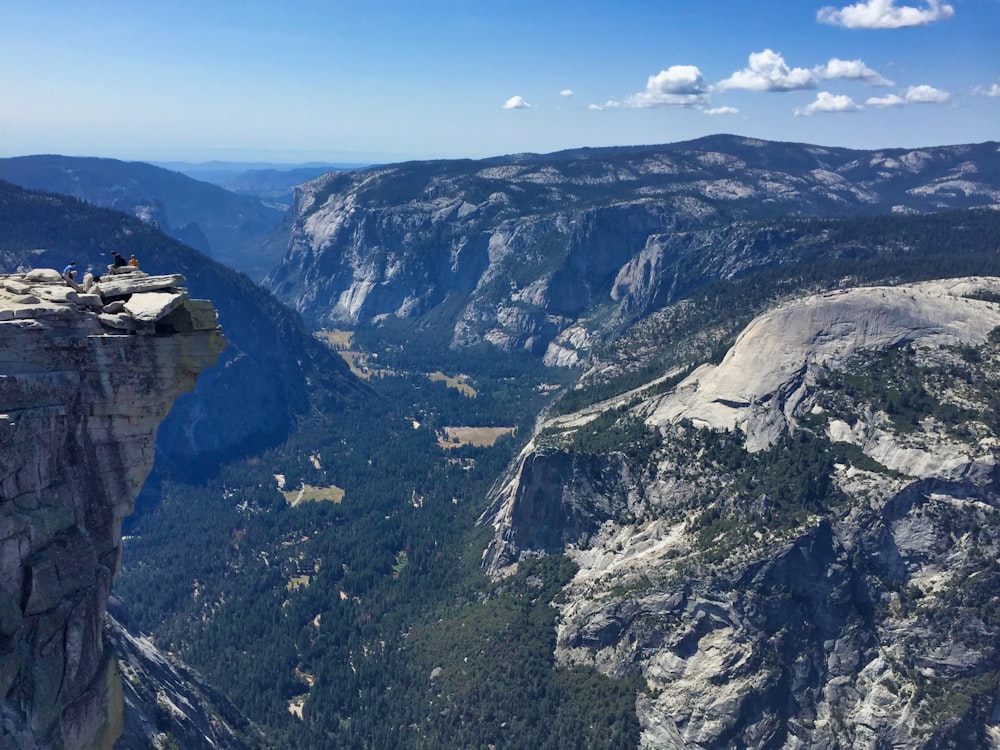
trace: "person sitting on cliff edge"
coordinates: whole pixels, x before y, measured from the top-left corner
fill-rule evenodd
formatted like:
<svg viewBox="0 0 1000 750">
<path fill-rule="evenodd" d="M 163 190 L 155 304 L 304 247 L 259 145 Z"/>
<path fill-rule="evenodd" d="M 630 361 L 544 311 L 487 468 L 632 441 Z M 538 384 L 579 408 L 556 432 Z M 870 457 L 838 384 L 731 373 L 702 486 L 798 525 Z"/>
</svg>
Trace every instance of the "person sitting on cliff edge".
<svg viewBox="0 0 1000 750">
<path fill-rule="evenodd" d="M 76 262 L 72 261 L 63 269 L 62 276 L 66 283 L 77 291 L 81 291 L 82 287 L 76 282 L 75 278 L 77 273 L 76 266 Z"/>
<path fill-rule="evenodd" d="M 132 254 L 127 264 L 130 268 L 139 269 L 139 262 L 134 254 Z"/>
<path fill-rule="evenodd" d="M 111 251 L 111 255 L 114 261 L 108 267 L 108 273 L 113 274 L 120 273 L 127 270 L 127 262 L 124 257 L 119 254 L 115 251 Z"/>
</svg>

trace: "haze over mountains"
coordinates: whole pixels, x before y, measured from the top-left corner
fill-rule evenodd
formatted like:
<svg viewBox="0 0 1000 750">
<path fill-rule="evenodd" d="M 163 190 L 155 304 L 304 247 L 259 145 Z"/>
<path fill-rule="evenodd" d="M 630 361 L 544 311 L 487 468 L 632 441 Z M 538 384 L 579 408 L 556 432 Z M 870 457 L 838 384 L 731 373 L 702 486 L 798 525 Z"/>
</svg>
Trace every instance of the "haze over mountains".
<svg viewBox="0 0 1000 750">
<path fill-rule="evenodd" d="M 298 186 L 289 214 L 250 212 L 260 203 L 148 166 L 35 157 L 16 164 L 24 179 L 61 183 L 88 202 L 163 206 L 164 217 L 198 203 L 241 271 L 241 250 L 274 261 L 262 288 L 140 221 L 65 198 L 4 186 L 0 225 L 0 263 L 62 266 L 68 255 L 100 269 L 109 248 L 137 252 L 148 267 L 182 271 L 196 294 L 213 299 L 231 347 L 160 431 L 164 459 L 158 495 L 132 523 L 119 589 L 137 624 L 196 667 L 254 728 L 239 741 L 263 747 L 784 747 L 997 745 L 1000 658 L 995 529 L 1000 520 L 995 326 L 1000 312 L 1000 146 L 996 143 L 863 151 L 719 136 L 684 143 L 387 165 L 323 173 Z M 455 426 L 502 430 L 493 446 L 451 441 Z M 283 190 L 288 175 L 252 175 L 258 190 Z"/>
<path fill-rule="evenodd" d="M 0 179 L 29 188 L 70 195 L 96 205 L 115 209 L 137 217 L 147 224 L 155 224 L 167 234 L 254 278 L 271 266 L 274 260 L 266 253 L 267 237 L 281 222 L 283 209 L 268 204 L 257 197 L 238 194 L 176 172 L 140 162 L 123 162 L 118 160 L 47 155 L 0 159 Z"/>
</svg>

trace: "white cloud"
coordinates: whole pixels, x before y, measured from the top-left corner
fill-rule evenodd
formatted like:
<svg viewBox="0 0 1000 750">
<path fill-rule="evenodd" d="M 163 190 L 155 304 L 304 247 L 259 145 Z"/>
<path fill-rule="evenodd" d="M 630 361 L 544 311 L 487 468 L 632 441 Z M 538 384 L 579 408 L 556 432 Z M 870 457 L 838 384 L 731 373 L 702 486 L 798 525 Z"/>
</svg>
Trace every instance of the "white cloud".
<svg viewBox="0 0 1000 750">
<path fill-rule="evenodd" d="M 971 94 L 993 97 L 1000 97 L 1000 84 L 994 83 L 989 87 L 985 87 L 978 85 L 973 86 L 971 90 Z"/>
<path fill-rule="evenodd" d="M 955 12 L 951 5 L 934 0 L 928 0 L 927 8 L 923 9 L 907 6 L 895 7 L 895 0 L 869 0 L 844 7 L 839 10 L 829 6 L 821 8 L 817 13 L 817 20 L 823 23 L 850 28 L 873 29 L 891 29 L 925 25 L 935 21 L 949 19 Z"/>
<path fill-rule="evenodd" d="M 905 100 L 900 96 L 893 94 L 889 94 L 883 97 L 872 97 L 866 100 L 865 105 L 879 108 L 900 107 L 905 104 Z"/>
<path fill-rule="evenodd" d="M 944 103 L 950 101 L 950 94 L 925 84 L 923 85 L 911 86 L 906 90 L 905 98 L 907 102 L 918 103 Z"/>
<path fill-rule="evenodd" d="M 529 108 L 532 106 L 519 95 L 516 95 L 511 97 L 504 103 L 502 108 L 507 110 L 514 109 L 520 109 Z"/>
<path fill-rule="evenodd" d="M 609 100 L 602 105 L 600 104 L 593 104 L 588 105 L 588 109 L 596 111 L 602 111 L 608 109 L 612 109 L 619 108 L 623 105 L 621 102 L 614 100 Z"/>
<path fill-rule="evenodd" d="M 707 88 L 702 73 L 696 66 L 684 65 L 676 65 L 649 77 L 645 91 L 627 96 L 624 104 L 629 107 L 644 108 L 662 106 L 692 106 L 704 103 L 707 95 Z"/>
<path fill-rule="evenodd" d="M 754 91 L 786 91 L 815 88 L 816 80 L 812 72 L 803 68 L 789 68 L 781 55 L 768 48 L 763 51 L 749 54 L 749 66 L 717 84 L 720 89 L 740 89 Z"/>
<path fill-rule="evenodd" d="M 803 108 L 796 108 L 793 113 L 797 116 L 807 116 L 817 113 L 846 112 L 854 112 L 863 109 L 848 96 L 844 95 L 835 95 L 825 91 L 822 91 L 817 94 L 816 100 Z"/>
<path fill-rule="evenodd" d="M 843 60 L 836 58 L 832 58 L 824 65 L 814 68 L 813 73 L 819 79 L 842 79 L 859 81 L 874 86 L 889 86 L 893 85 L 892 81 L 887 80 L 860 60 Z"/>
<path fill-rule="evenodd" d="M 730 106 L 722 106 L 720 107 L 703 109 L 702 112 L 708 115 L 717 115 L 738 114 L 740 109 Z"/>
<path fill-rule="evenodd" d="M 571 89 L 565 89 L 561 91 L 560 92 L 560 96 L 565 97 L 570 97 L 574 95 L 574 91 Z"/>
</svg>

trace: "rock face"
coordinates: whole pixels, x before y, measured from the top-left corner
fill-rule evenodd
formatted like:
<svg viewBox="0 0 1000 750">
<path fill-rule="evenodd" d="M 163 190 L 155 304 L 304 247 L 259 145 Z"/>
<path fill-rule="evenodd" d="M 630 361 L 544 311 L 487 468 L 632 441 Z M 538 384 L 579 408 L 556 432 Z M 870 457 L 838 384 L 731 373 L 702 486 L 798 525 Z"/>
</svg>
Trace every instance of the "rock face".
<svg viewBox="0 0 1000 750">
<path fill-rule="evenodd" d="M 325 175 L 298 188 L 287 254 L 264 283 L 317 327 L 377 323 L 386 316 L 434 328 L 433 335 L 459 347 L 488 343 L 502 350 L 526 350 L 550 364 L 579 365 L 593 341 L 573 329 L 581 324 L 607 335 L 711 279 L 719 279 L 811 254 L 807 238 L 822 234 L 775 225 L 774 216 L 838 217 L 992 206 L 1000 202 L 996 143 L 912 151 L 865 152 L 719 136 L 686 143 L 617 149 L 589 149 L 545 155 L 518 155 L 484 160 L 410 163 Z M 837 252 L 826 245 L 821 256 L 829 261 Z M 954 190 L 955 180 L 969 180 L 965 190 Z"/>
<path fill-rule="evenodd" d="M 555 656 L 560 666 L 591 665 L 611 676 L 642 675 L 649 690 L 636 697 L 644 747 L 683 750 L 718 748 L 1000 747 L 1000 565 L 1000 426 L 994 405 L 1000 401 L 1000 304 L 1000 278 L 970 278 L 891 288 L 857 289 L 799 299 L 763 314 L 747 327 L 719 366 L 699 369 L 663 396 L 646 396 L 641 388 L 573 414 L 547 420 L 494 491 L 493 504 L 481 520 L 496 529 L 483 563 L 498 577 L 527 557 L 562 551 L 580 567 L 560 597 Z M 605 448 L 588 450 L 598 436 Z"/>
<path fill-rule="evenodd" d="M 245 742 L 239 735 L 240 731 L 253 735 L 248 721 L 222 696 L 206 685 L 197 673 L 158 650 L 148 638 L 134 631 L 128 624 L 130 618 L 123 604 L 113 595 L 109 601 L 105 636 L 115 651 L 118 669 L 121 674 L 124 697 L 124 728 L 113 750 L 146 750 L 164 743 L 169 736 L 183 748 L 215 748 L 221 750 L 246 750 L 257 745 Z"/>
<path fill-rule="evenodd" d="M 0 745 L 12 748 L 110 748 L 121 728 L 121 686 L 101 635 L 108 596 L 120 559 L 122 519 L 131 512 L 136 495 L 152 466 L 156 430 L 177 396 L 192 389 L 199 371 L 212 365 L 225 344 L 214 315 L 205 315 L 206 303 L 187 300 L 156 321 L 132 318 L 127 312 L 100 312 L 113 296 L 138 305 L 143 292 L 117 288 L 106 299 L 68 288 L 56 271 L 43 270 L 0 277 L 0 631 Z M 173 288 L 178 278 L 162 285 Z"/>
<path fill-rule="evenodd" d="M 700 427 L 721 430 L 739 429 L 745 434 L 748 451 L 769 447 L 783 433 L 810 386 L 815 386 L 819 373 L 842 368 L 851 357 L 861 350 L 882 350 L 908 343 L 930 346 L 981 344 L 989 332 L 1000 325 L 1000 312 L 994 304 L 965 296 L 973 292 L 1000 293 L 1000 287 L 993 279 L 953 279 L 910 285 L 843 290 L 794 302 L 758 317 L 745 329 L 719 366 L 703 365 L 677 386 L 673 392 L 651 404 L 646 421 L 652 426 L 687 420 Z"/>
</svg>

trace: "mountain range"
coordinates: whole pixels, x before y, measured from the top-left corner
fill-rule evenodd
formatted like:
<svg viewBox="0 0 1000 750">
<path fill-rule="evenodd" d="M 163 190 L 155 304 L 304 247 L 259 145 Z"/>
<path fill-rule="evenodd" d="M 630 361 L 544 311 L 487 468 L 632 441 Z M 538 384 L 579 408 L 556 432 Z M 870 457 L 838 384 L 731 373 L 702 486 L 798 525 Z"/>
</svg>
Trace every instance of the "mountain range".
<svg viewBox="0 0 1000 750">
<path fill-rule="evenodd" d="M 183 271 L 196 294 L 213 299 L 232 350 L 175 409 L 158 440 L 165 456 L 162 500 L 132 525 L 120 590 L 140 626 L 190 662 L 257 726 L 245 739 L 265 746 L 426 747 L 475 746 L 701 748 L 1000 746 L 996 525 L 1000 519 L 996 367 L 1000 313 L 1000 147 L 995 143 L 865 151 L 717 136 L 684 143 L 390 165 L 327 173 L 299 185 L 281 233 L 284 254 L 260 287 L 141 222 L 56 195 L 4 187 L 0 263 L 62 266 L 69 254 L 98 268 L 107 249 L 133 249 L 147 265 Z M 512 431 L 493 447 L 448 443 L 455 424 Z M 287 485 L 343 490 L 335 502 L 291 504 Z M 309 333 L 320 329 L 343 350 L 343 359 Z M 367 367 L 367 384 L 350 373 L 344 360 Z"/>
<path fill-rule="evenodd" d="M 98 206 L 110 208 L 135 216 L 147 224 L 154 225 L 168 235 L 255 279 L 261 278 L 279 256 L 268 252 L 268 237 L 282 222 L 285 208 L 269 205 L 257 196 L 241 195 L 173 171 L 141 162 L 127 162 L 111 159 L 49 155 L 0 158 L 0 179 L 28 188 L 73 196 Z"/>
<path fill-rule="evenodd" d="M 314 326 L 381 326 L 391 318 L 408 331 L 431 328 L 454 348 L 486 343 L 503 350 L 526 350 L 550 363 L 575 364 L 583 361 L 590 346 L 709 281 L 729 278 L 780 262 L 797 262 L 816 249 L 816 235 L 808 225 L 788 228 L 779 220 L 909 214 L 996 205 L 1000 196 L 1000 156 L 996 143 L 908 150 L 861 151 L 717 136 L 673 145 L 575 150 L 546 155 L 519 155 L 476 161 L 415 162 L 326 175 L 299 187 L 286 256 L 263 282 Z"/>
</svg>

